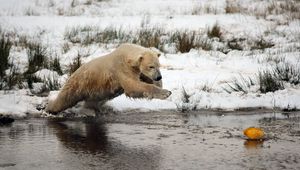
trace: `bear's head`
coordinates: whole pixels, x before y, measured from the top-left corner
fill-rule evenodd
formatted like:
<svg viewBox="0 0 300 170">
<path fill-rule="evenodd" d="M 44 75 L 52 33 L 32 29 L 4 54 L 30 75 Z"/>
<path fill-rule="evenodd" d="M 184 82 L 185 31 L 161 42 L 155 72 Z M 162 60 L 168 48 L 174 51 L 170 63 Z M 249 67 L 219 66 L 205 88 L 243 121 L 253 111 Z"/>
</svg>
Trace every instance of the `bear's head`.
<svg viewBox="0 0 300 170">
<path fill-rule="evenodd" d="M 151 50 L 146 50 L 148 51 L 145 51 L 141 54 L 136 57 L 130 59 L 128 62 L 131 66 L 134 69 L 139 71 L 140 73 L 141 74 L 154 81 L 160 81 L 162 78 L 161 73 L 159 67 L 160 67 L 159 58 L 160 54 Z"/>
</svg>

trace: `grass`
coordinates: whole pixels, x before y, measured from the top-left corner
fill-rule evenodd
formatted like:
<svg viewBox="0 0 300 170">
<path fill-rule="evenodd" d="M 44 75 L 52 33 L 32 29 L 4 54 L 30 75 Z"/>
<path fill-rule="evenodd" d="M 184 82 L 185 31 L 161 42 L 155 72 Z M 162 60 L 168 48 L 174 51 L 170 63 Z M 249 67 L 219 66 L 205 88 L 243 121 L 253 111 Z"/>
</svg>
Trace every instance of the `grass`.
<svg viewBox="0 0 300 170">
<path fill-rule="evenodd" d="M 81 60 L 82 56 L 78 53 L 78 55 L 74 58 L 73 62 L 69 64 L 69 69 L 70 67 L 69 71 L 69 75 L 71 75 L 82 65 L 82 61 Z"/>
<path fill-rule="evenodd" d="M 65 42 L 62 47 L 62 51 L 63 53 L 67 53 L 70 49 L 70 47 L 69 42 Z"/>
<path fill-rule="evenodd" d="M 36 42 L 30 44 L 27 50 L 28 61 L 27 72 L 28 74 L 32 74 L 39 70 L 43 68 L 48 68 L 48 62 L 49 62 L 46 50 L 47 49 L 40 44 L 41 43 Z"/>
<path fill-rule="evenodd" d="M 215 23 L 212 28 L 211 28 L 207 30 L 207 34 L 209 38 L 215 38 L 215 37 L 220 39 L 221 41 L 222 31 L 221 33 L 221 28 L 218 23 Z"/>
<path fill-rule="evenodd" d="M 26 80 L 28 88 L 31 89 L 33 88 L 33 83 L 39 82 L 43 82 L 41 81 L 43 80 L 37 77 L 33 74 L 26 74 L 25 72 L 24 76 Z"/>
<path fill-rule="evenodd" d="M 274 72 L 267 70 L 265 71 L 261 71 L 258 73 L 259 89 L 261 93 L 273 92 L 275 91 L 284 89 L 284 87 L 282 81 L 279 80 L 275 74 L 274 76 Z"/>
<path fill-rule="evenodd" d="M 10 50 L 12 46 L 12 41 L 8 38 L 6 37 L 4 33 L 1 33 L 0 36 L 0 78 L 4 77 L 5 76 L 5 72 L 9 67 L 9 58 Z"/>
<path fill-rule="evenodd" d="M 243 6 L 243 0 L 226 0 L 225 13 L 228 14 L 240 13 L 241 14 L 252 15 L 256 17 L 257 18 L 267 18 L 267 16 L 272 15 L 282 15 L 287 16 L 287 19 L 290 20 L 300 19 L 300 5 L 299 0 L 277 0 L 263 1 L 259 1 L 253 2 L 253 5 L 247 6 Z"/>
<path fill-rule="evenodd" d="M 299 85 L 300 83 L 300 68 L 298 64 L 294 65 L 287 62 L 282 62 L 284 63 L 278 63 L 273 69 L 274 74 L 278 79 L 282 81 L 287 82 L 294 85 Z"/>
<path fill-rule="evenodd" d="M 250 78 L 245 78 L 241 75 L 240 78 L 235 78 L 231 83 L 227 82 L 227 88 L 223 88 L 226 92 L 230 93 L 235 92 L 242 92 L 246 95 L 248 93 L 251 86 L 258 85 L 259 89 L 258 90 L 262 93 L 275 92 L 275 91 L 284 89 L 284 82 L 289 83 L 295 85 L 299 85 L 300 83 L 300 68 L 296 65 L 291 64 L 286 62 L 282 63 L 279 63 L 275 65 L 272 69 L 261 71 L 260 70 L 256 76 L 257 82 Z"/>
<path fill-rule="evenodd" d="M 72 0 L 70 6 L 73 8 L 77 6 L 77 1 L 76 0 Z"/>
<path fill-rule="evenodd" d="M 182 98 L 182 102 L 185 103 L 189 103 L 190 102 L 189 98 L 191 97 L 186 91 L 184 87 L 182 87 L 182 94 L 183 94 Z"/>
<path fill-rule="evenodd" d="M 55 77 L 47 77 L 49 78 L 44 78 L 43 83 L 44 81 L 44 89 L 47 91 L 59 90 L 61 87 L 61 86 L 57 78 Z"/>
<path fill-rule="evenodd" d="M 125 33 L 121 28 L 109 27 L 102 29 L 98 27 L 89 26 L 85 26 L 79 27 L 80 26 L 77 27 L 67 28 L 64 34 L 64 39 L 69 41 L 69 42 L 82 44 L 86 46 L 95 43 L 106 44 L 110 43 L 114 43 L 131 42 L 133 38 L 131 33 Z"/>
<path fill-rule="evenodd" d="M 210 50 L 212 49 L 211 45 L 209 41 L 204 39 L 200 39 L 201 35 L 201 32 L 184 30 L 185 31 L 173 31 L 168 32 L 162 28 L 157 26 L 155 27 L 149 27 L 145 26 L 138 30 L 134 31 L 125 31 L 120 28 L 110 27 L 103 29 L 96 27 L 86 26 L 81 27 L 75 27 L 66 29 L 64 36 L 64 39 L 72 43 L 80 43 L 86 46 L 94 43 L 105 44 L 114 43 L 112 44 L 129 43 L 133 43 L 138 44 L 145 47 L 154 47 L 162 51 L 165 44 L 175 44 L 177 51 L 184 53 L 189 51 L 194 48 L 200 48 L 206 50 Z M 69 50 L 68 46 L 62 48 L 64 52 Z M 217 28 L 215 26 L 213 29 Z M 213 30 L 213 35 L 215 30 Z"/>
<path fill-rule="evenodd" d="M 63 75 L 63 73 L 61 67 L 60 62 L 58 57 L 56 57 L 52 60 L 51 58 L 50 63 L 50 64 L 49 68 L 54 71 L 56 71 L 59 75 Z"/>
<path fill-rule="evenodd" d="M 8 90 L 13 89 L 15 85 L 19 85 L 19 88 L 22 88 L 22 81 L 21 83 L 22 76 L 19 72 L 17 66 L 11 62 L 10 64 L 10 51 L 12 47 L 13 43 L 10 39 L 11 38 L 6 37 L 5 33 L 0 30 L 0 90 L 4 90 L 2 89 Z"/>
<path fill-rule="evenodd" d="M 227 14 L 240 13 L 242 8 L 239 3 L 234 0 L 226 0 L 225 13 Z"/>
<path fill-rule="evenodd" d="M 65 39 L 73 43 L 80 43 L 80 38 L 79 40 L 78 36 L 80 32 L 80 28 L 78 27 L 73 27 L 71 28 L 67 28 L 65 31 L 64 35 L 64 39 Z"/>
<path fill-rule="evenodd" d="M 242 38 L 234 38 L 231 40 L 227 41 L 227 45 L 230 49 L 237 50 L 243 50 L 242 42 L 246 40 Z"/>
<path fill-rule="evenodd" d="M 235 78 L 231 81 L 233 82 L 226 82 L 226 83 L 228 87 L 229 88 L 223 88 L 227 93 L 238 92 L 242 92 L 243 94 L 247 94 L 250 90 L 251 86 L 253 86 L 255 85 L 255 81 L 251 78 L 250 77 L 246 78 L 241 75 L 240 74 L 239 78 Z"/>
<path fill-rule="evenodd" d="M 195 15 L 210 14 L 215 14 L 215 15 L 219 13 L 220 13 L 216 7 L 209 4 L 200 5 L 200 4 L 198 5 L 194 5 L 191 10 L 187 11 L 187 14 Z"/>
<path fill-rule="evenodd" d="M 29 7 L 25 9 L 24 14 L 26 16 L 39 16 L 40 14 L 35 10 L 31 7 Z"/>
<path fill-rule="evenodd" d="M 212 43 L 211 40 L 207 39 L 203 39 L 205 38 L 201 39 L 198 39 L 196 43 L 196 47 L 206 51 L 209 51 L 213 49 Z"/>
<path fill-rule="evenodd" d="M 47 80 L 49 79 L 44 80 L 40 79 L 33 74 L 42 69 L 49 69 L 55 71 L 60 75 L 62 75 L 63 74 L 60 63 L 59 59 L 57 56 L 53 59 L 48 57 L 47 50 L 48 49 L 40 44 L 42 43 L 36 42 L 32 42 L 28 44 L 27 52 L 28 62 L 27 69 L 25 73 L 23 73 L 25 79 L 30 89 L 33 88 L 33 83 L 40 82 L 44 82 L 48 90 L 49 89 L 55 89 L 56 83 L 57 82 L 52 81 Z"/>
<path fill-rule="evenodd" d="M 190 31 L 192 32 L 185 30 L 187 31 L 177 31 L 172 34 L 170 40 L 170 42 L 174 42 L 176 45 L 177 50 L 181 52 L 182 53 L 189 52 L 192 48 L 196 48 L 195 42 L 196 36 L 196 32 L 194 31 Z"/>
<path fill-rule="evenodd" d="M 182 87 L 182 91 L 181 104 L 176 104 L 177 110 L 183 113 L 188 111 L 191 110 L 189 106 L 190 101 L 189 97 L 190 99 L 191 95 L 189 95 L 186 91 L 184 87 Z"/>
<path fill-rule="evenodd" d="M 10 64 L 9 71 L 9 72 L 6 77 L 6 82 L 5 80 L 6 84 L 5 89 L 10 90 L 14 88 L 16 86 L 20 89 L 24 87 L 23 84 L 23 76 L 18 69 L 18 67 L 13 64 Z"/>
<path fill-rule="evenodd" d="M 23 75 L 19 72 L 18 67 L 13 64 L 9 64 L 8 71 L 3 77 L 0 77 L 0 90 L 8 90 L 15 89 L 16 86 L 19 89 L 23 88 Z"/>
<path fill-rule="evenodd" d="M 209 93 L 213 91 L 213 84 L 211 83 L 205 83 L 203 84 L 198 88 L 202 91 L 209 92 Z"/>
<path fill-rule="evenodd" d="M 142 46 L 147 47 L 154 47 L 158 49 L 162 49 L 162 43 L 161 38 L 165 31 L 162 28 L 158 27 L 143 27 L 145 28 L 141 29 L 138 31 L 136 39 L 134 41 Z"/>
<path fill-rule="evenodd" d="M 16 46 L 20 46 L 24 48 L 27 48 L 29 43 L 28 37 L 25 35 L 19 35 L 18 37 L 18 41 L 16 42 Z"/>
<path fill-rule="evenodd" d="M 261 38 L 255 41 L 254 42 L 252 46 L 251 45 L 251 50 L 262 50 L 273 47 L 275 44 L 271 42 L 266 41 L 262 36 Z"/>
<path fill-rule="evenodd" d="M 272 1 L 268 4 L 266 12 L 268 16 L 269 15 L 273 14 L 280 15 L 287 15 L 292 19 L 300 19 L 300 4 L 298 0 L 288 0 L 290 1 L 284 0 L 286 1 Z"/>
<path fill-rule="evenodd" d="M 271 42 L 266 40 L 262 37 L 259 38 L 254 40 L 252 39 L 254 38 L 233 38 L 225 42 L 228 48 L 234 50 L 243 50 L 247 49 L 254 50 L 264 50 L 273 47 L 275 44 Z M 218 34 L 220 35 L 217 35 L 217 31 L 216 30 L 216 35 L 219 36 L 220 39 L 221 37 L 221 33 Z"/>
</svg>

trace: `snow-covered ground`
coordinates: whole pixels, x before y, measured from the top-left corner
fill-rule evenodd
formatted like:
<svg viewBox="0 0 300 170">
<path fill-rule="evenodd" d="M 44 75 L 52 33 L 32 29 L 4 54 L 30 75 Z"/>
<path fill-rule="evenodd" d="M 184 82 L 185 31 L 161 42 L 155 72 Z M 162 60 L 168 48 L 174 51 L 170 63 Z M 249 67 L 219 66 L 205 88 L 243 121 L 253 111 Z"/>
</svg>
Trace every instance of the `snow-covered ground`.
<svg viewBox="0 0 300 170">
<path fill-rule="evenodd" d="M 16 42 L 20 42 L 22 37 L 26 37 L 26 41 L 36 42 L 45 46 L 48 55 L 59 57 L 65 75 L 60 76 L 55 72 L 43 68 L 34 74 L 42 79 L 46 77 L 56 77 L 60 85 L 64 83 L 68 76 L 69 65 L 79 54 L 83 56 L 81 61 L 85 62 L 113 51 L 119 43 L 113 42 L 106 43 L 92 42 L 88 44 L 83 44 L 76 42 L 71 42 L 65 35 L 73 29 L 81 29 L 82 33 L 78 33 L 79 39 L 85 36 L 84 28 L 92 28 L 91 32 L 112 28 L 116 28 L 128 33 L 133 33 L 142 27 L 161 28 L 167 33 L 178 31 L 196 31 L 212 46 L 209 50 L 202 48 L 195 48 L 181 54 L 173 43 L 165 43 L 160 57 L 164 88 L 171 90 L 173 94 L 166 100 L 129 99 L 123 95 L 105 103 L 117 111 L 139 110 L 143 111 L 169 109 L 185 111 L 194 109 L 229 110 L 252 108 L 283 109 L 300 109 L 300 85 L 282 81 L 284 89 L 266 93 L 261 92 L 257 78 L 260 71 L 273 68 L 277 65 L 288 63 L 299 70 L 300 54 L 300 26 L 299 11 L 300 5 L 299 1 L 276 0 L 272 1 L 244 0 L 239 1 L 207 0 L 100 0 L 0 0 L 0 30 L 7 33 Z M 9 114 L 19 116 L 26 116 L 26 114 L 42 114 L 36 108 L 45 105 L 49 97 L 39 97 L 31 93 L 42 87 L 36 82 L 32 91 L 27 88 L 18 90 L 0 91 L 0 114 Z M 26 71 L 28 63 L 27 59 L 28 51 L 21 43 L 15 43 L 10 50 L 10 58 L 22 74 Z M 229 84 L 236 79 L 245 85 L 246 92 L 239 91 L 228 93 Z M 220 27 L 221 37 L 208 38 L 206 32 L 216 24 Z M 260 49 L 253 46 L 260 42 L 270 42 L 271 46 Z M 235 42 L 236 39 L 240 43 L 241 49 L 235 49 L 227 44 Z M 251 79 L 255 82 L 250 87 L 243 79 Z M 49 93 L 55 96 L 56 92 Z M 94 36 L 98 34 L 90 34 Z"/>
</svg>

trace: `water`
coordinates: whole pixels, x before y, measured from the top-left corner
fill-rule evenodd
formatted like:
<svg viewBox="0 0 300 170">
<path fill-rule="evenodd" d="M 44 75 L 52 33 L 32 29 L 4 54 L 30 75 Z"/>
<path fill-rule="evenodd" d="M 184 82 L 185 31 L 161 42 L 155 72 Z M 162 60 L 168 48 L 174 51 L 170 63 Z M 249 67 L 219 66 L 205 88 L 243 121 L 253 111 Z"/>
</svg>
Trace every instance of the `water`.
<svg viewBox="0 0 300 170">
<path fill-rule="evenodd" d="M 190 169 L 300 169 L 300 119 L 298 113 L 286 114 L 275 114 L 271 113 L 263 114 L 212 114 L 196 113 L 182 114 L 167 112 L 156 112 L 154 113 L 132 113 L 104 116 L 99 118 L 77 119 L 59 119 L 33 118 L 25 120 L 16 120 L 12 125 L 0 127 L 0 169 L 101 169 Z M 248 126 L 258 126 L 263 128 L 267 134 L 264 141 L 246 141 L 241 131 Z"/>
</svg>

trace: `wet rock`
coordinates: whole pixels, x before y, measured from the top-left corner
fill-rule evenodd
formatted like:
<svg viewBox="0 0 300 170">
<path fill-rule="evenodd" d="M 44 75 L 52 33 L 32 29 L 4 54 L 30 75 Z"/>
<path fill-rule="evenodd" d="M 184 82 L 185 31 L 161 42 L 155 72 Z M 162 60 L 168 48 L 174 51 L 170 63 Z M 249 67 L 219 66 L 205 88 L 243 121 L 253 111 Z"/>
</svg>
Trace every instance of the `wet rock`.
<svg viewBox="0 0 300 170">
<path fill-rule="evenodd" d="M 0 164 L 0 168 L 4 168 L 14 166 L 17 164 L 13 163 L 3 163 L 5 164 Z"/>
<path fill-rule="evenodd" d="M 0 113 L 0 125 L 5 125 L 10 124 L 15 121 L 14 120 L 14 119 L 8 116 L 2 115 Z"/>
</svg>

